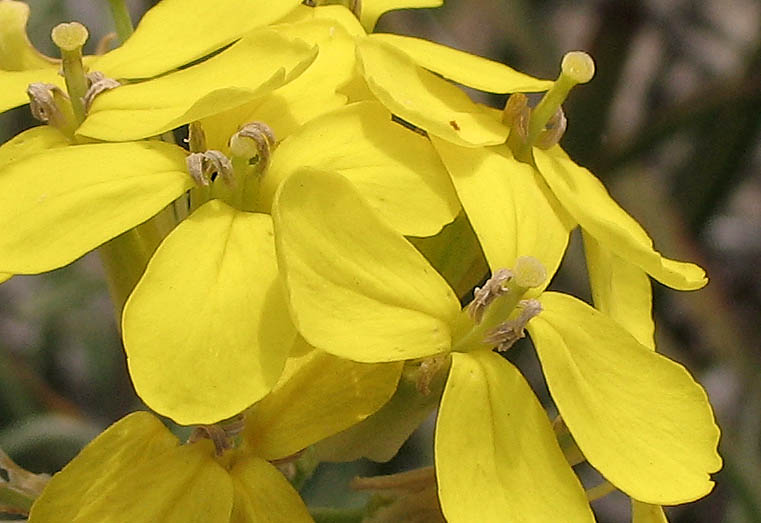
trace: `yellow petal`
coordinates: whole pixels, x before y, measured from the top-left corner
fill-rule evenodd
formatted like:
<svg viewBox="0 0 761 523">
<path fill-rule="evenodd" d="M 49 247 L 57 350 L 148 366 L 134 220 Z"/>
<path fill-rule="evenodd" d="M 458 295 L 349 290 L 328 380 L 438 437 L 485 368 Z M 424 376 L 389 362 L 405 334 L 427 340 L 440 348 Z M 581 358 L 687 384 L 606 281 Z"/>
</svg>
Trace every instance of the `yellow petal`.
<svg viewBox="0 0 761 523">
<path fill-rule="evenodd" d="M 655 351 L 654 332 L 654 323 L 652 313 L 652 294 L 651 283 L 647 275 L 643 270 L 605 248 L 593 237 L 582 230 L 586 262 L 595 307 L 620 324 L 642 344 Z"/>
<path fill-rule="evenodd" d="M 553 85 L 552 81 L 538 79 L 517 71 L 503 64 L 486 59 L 479 56 L 419 38 L 392 34 L 370 34 L 371 39 L 387 43 L 404 52 L 417 64 L 454 82 L 480 90 L 495 93 L 535 92 L 546 91 Z"/>
<path fill-rule="evenodd" d="M 295 336 L 278 279 L 270 216 L 238 211 L 216 199 L 204 205 L 172 231 L 159 247 L 125 306 L 123 318 L 123 335 L 130 373 L 137 392 L 152 409 L 182 424 L 209 424 L 234 416 L 264 396 L 276 384 Z"/>
<path fill-rule="evenodd" d="M 0 283 L 2 283 L 6 281 L 12 277 L 13 275 L 14 274 L 0 273 Z"/>
<path fill-rule="evenodd" d="M 302 357 L 290 359 L 277 387 L 249 411 L 244 436 L 255 454 L 270 460 L 278 459 L 295 454 L 308 446 L 358 423 L 379 409 L 394 393 L 402 368 L 402 362 L 378 364 L 358 363 L 333 356 L 319 350 L 313 350 Z"/>
<path fill-rule="evenodd" d="M 336 93 L 337 88 L 347 82 L 355 73 L 355 60 L 354 41 L 340 22 L 331 18 L 311 19 L 306 22 L 279 25 L 274 28 L 277 32 L 291 39 L 298 38 L 310 44 L 319 46 L 319 54 L 307 70 L 296 79 L 265 96 L 239 107 L 203 119 L 202 123 L 207 139 L 208 148 L 227 152 L 229 137 L 245 124 L 255 121 L 265 122 L 274 132 L 277 139 L 282 140 L 294 132 L 299 126 L 320 115 L 345 105 L 347 96 Z"/>
<path fill-rule="evenodd" d="M 269 463 L 259 458 L 244 454 L 233 466 L 230 472 L 233 481 L 234 495 L 234 501 L 229 523 L 297 523 L 301 522 L 308 523 L 313 521 L 305 505 L 298 493 L 278 469 Z"/>
<path fill-rule="evenodd" d="M 57 74 L 58 66 L 54 66 L 47 69 L 40 69 L 8 72 L 0 71 L 0 113 L 13 108 L 29 103 L 29 99 L 26 92 L 27 88 L 30 83 L 39 82 L 47 83 L 56 85 L 65 90 L 65 83 L 63 77 Z"/>
<path fill-rule="evenodd" d="M 541 261 L 549 276 L 542 289 L 547 285 L 557 269 L 567 246 L 569 234 L 574 225 L 563 213 L 556 210 L 557 204 L 532 167 L 516 160 L 506 147 L 492 148 L 466 148 L 432 137 L 432 141 L 448 169 L 462 204 L 493 272 L 500 268 L 513 268 L 518 257 L 531 255 Z"/>
<path fill-rule="evenodd" d="M 272 163 L 262 185 L 262 195 L 266 209 L 280 183 L 303 165 L 339 173 L 349 179 L 374 210 L 397 230 L 406 235 L 427 236 L 435 234 L 446 224 L 454 220 L 459 210 L 459 203 L 446 171 L 429 141 L 391 120 L 391 114 L 378 102 L 360 102 L 324 115 L 308 123 L 281 143 L 273 156 Z"/>
<path fill-rule="evenodd" d="M 605 247 L 619 256 L 640 267 L 654 278 L 667 286 L 680 290 L 693 290 L 703 287 L 707 282 L 704 271 L 695 264 L 675 261 L 664 257 L 657 251 L 653 249 L 652 241 L 642 227 L 612 199 L 601 182 L 591 173 L 568 158 L 558 146 L 548 152 L 534 147 L 534 155 L 537 166 L 543 177 L 562 204 L 587 233 L 593 237 Z"/>
<path fill-rule="evenodd" d="M 443 279 L 407 241 L 376 215 L 349 181 L 340 175 L 304 169 L 290 176 L 281 186 L 273 208 L 279 264 L 285 278 L 292 313 L 299 332 L 313 345 L 335 355 L 363 362 L 394 361 L 427 356 L 448 350 L 451 344 L 450 327 L 460 310 L 459 302 Z"/>
<path fill-rule="evenodd" d="M 642 503 L 635 500 L 631 500 L 632 506 L 632 523 L 669 523 L 661 506 Z"/>
<path fill-rule="evenodd" d="M 0 148 L 0 167 L 46 150 L 70 145 L 65 135 L 53 127 L 44 125 L 31 128 L 22 132 L 1 145 Z"/>
<path fill-rule="evenodd" d="M 437 407 L 444 385 L 448 368 L 441 369 L 433 378 L 430 384 L 429 394 L 421 394 L 417 385 L 419 375 L 418 368 L 407 366 L 403 370 L 394 394 L 380 409 L 364 420 L 331 437 L 321 440 L 312 447 L 315 457 L 318 461 L 347 462 L 365 458 L 378 462 L 387 462 L 393 458 L 410 436 Z"/>
<path fill-rule="evenodd" d="M 77 131 L 78 134 L 104 140 L 116 141 L 136 139 L 159 134 L 192 121 L 242 105 L 283 85 L 297 76 L 315 59 L 318 49 L 299 40 L 291 40 L 269 29 L 252 33 L 218 55 L 202 63 L 157 79 L 130 85 L 124 85 L 99 95 L 94 102 L 87 118 Z"/>
<path fill-rule="evenodd" d="M 19 274 L 31 274 L 47 271 L 67 264 L 110 239 L 150 218 L 192 186 L 192 180 L 186 171 L 184 150 L 176 146 L 158 142 L 96 144 L 55 148 L 43 153 L 30 156 L 6 166 L 0 176 L 0 222 L 14 225 L 0 231 L 0 271 Z"/>
<path fill-rule="evenodd" d="M 33 506 L 29 521 L 33 523 L 83 522 L 120 523 L 127 521 L 138 523 L 152 523 L 159 521 L 170 523 L 216 521 L 226 521 L 231 511 L 233 494 L 232 482 L 225 470 L 213 460 L 213 448 L 208 440 L 198 444 L 182 446 L 157 418 L 146 412 L 138 412 L 129 415 L 113 425 L 89 444 L 60 472 L 53 477 Z"/>
<path fill-rule="evenodd" d="M 714 485 L 709 476 L 721 468 L 721 459 L 715 450 L 720 436 L 705 392 L 685 368 L 642 345 L 619 325 L 605 315 L 571 296 L 547 291 L 540 298 L 544 311 L 529 322 L 528 329 L 536 347 L 551 394 L 565 422 L 587 460 L 614 485 L 634 498 L 647 503 L 672 505 L 692 501 L 709 493 Z"/>
<path fill-rule="evenodd" d="M 300 0 L 280 0 L 268 2 L 254 2 L 235 0 L 163 0 L 144 15 L 132 36 L 120 47 L 103 55 L 92 64 L 92 68 L 113 77 L 126 78 L 149 78 L 173 69 L 205 56 L 237 39 L 250 30 L 267 25 L 279 19 L 300 4 Z"/>
<path fill-rule="evenodd" d="M 362 24 L 368 32 L 373 30 L 379 17 L 386 12 L 393 10 L 411 8 L 421 8 L 438 7 L 443 4 L 443 0 L 362 0 L 361 18 Z"/>
<path fill-rule="evenodd" d="M 12 0 L 2 0 L 0 4 L 0 46 L 0 71 L 21 71 L 33 69 L 49 68 L 55 65 L 56 61 L 39 53 L 29 40 L 26 31 L 27 22 L 29 17 L 29 6 L 23 2 Z"/>
<path fill-rule="evenodd" d="M 478 108 L 461 89 L 416 65 L 408 55 L 385 42 L 366 38 L 357 40 L 358 55 L 367 85 L 376 97 L 394 114 L 434 135 L 463 146 L 495 145 L 505 142 L 508 132 L 508 128 Z"/>
<path fill-rule="evenodd" d="M 435 447 L 436 472 L 441 506 L 448 521 L 515 521 L 543 523 L 557 521 L 572 523 L 594 521 L 581 484 L 566 461 L 556 439 L 546 414 L 521 374 L 510 362 L 489 351 L 476 351 L 468 354 L 453 353 L 451 370 L 442 399 L 436 426 Z"/>
</svg>

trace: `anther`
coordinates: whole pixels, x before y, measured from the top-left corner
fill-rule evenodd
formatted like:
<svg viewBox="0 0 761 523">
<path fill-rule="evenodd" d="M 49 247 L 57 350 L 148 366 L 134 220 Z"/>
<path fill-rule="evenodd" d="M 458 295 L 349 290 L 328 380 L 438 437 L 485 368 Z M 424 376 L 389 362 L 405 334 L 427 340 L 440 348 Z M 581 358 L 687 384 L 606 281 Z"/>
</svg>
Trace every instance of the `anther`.
<svg viewBox="0 0 761 523">
<path fill-rule="evenodd" d="M 495 346 L 499 352 L 505 351 L 512 347 L 514 343 L 525 336 L 525 328 L 528 322 L 542 311 L 541 303 L 537 300 L 533 299 L 519 301 L 518 306 L 521 310 L 517 318 L 505 322 L 487 334 L 483 341 L 488 344 Z"/>
<path fill-rule="evenodd" d="M 271 128 L 264 122 L 255 121 L 245 125 L 236 133 L 230 139 L 230 149 L 232 155 L 251 159 L 257 158 L 257 167 L 260 172 L 264 172 L 269 164 L 271 153 L 277 143 L 275 135 Z"/>
<path fill-rule="evenodd" d="M 213 175 L 216 174 L 222 178 L 229 186 L 234 182 L 232 162 L 221 152 L 216 150 L 210 150 L 205 152 L 193 153 L 186 158 L 186 164 L 190 175 L 199 186 L 209 186 Z"/>
<path fill-rule="evenodd" d="M 207 150 L 206 140 L 206 136 L 201 123 L 197 121 L 192 121 L 188 127 L 188 136 L 184 141 L 188 143 L 189 149 L 192 153 L 198 153 Z"/>
<path fill-rule="evenodd" d="M 85 111 L 88 111 L 97 96 L 105 91 L 113 89 L 121 85 L 117 80 L 106 77 L 102 72 L 94 71 L 87 74 L 86 76 L 89 86 L 84 96 Z"/>
<path fill-rule="evenodd" d="M 60 94 L 62 96 L 66 96 L 60 88 L 53 84 L 37 82 L 29 85 L 27 89 L 27 94 L 30 100 L 30 108 L 33 116 L 39 121 L 51 124 L 62 117 L 61 113 L 55 102 L 54 93 Z"/>
<path fill-rule="evenodd" d="M 548 122 L 543 131 L 542 130 L 536 140 L 535 145 L 542 149 L 548 149 L 559 143 L 567 128 L 567 120 L 563 111 L 562 107 L 559 107 L 555 114 Z"/>
<path fill-rule="evenodd" d="M 422 361 L 418 370 L 416 381 L 416 388 L 419 393 L 427 397 L 431 392 L 430 386 L 439 371 L 446 366 L 448 355 L 437 355 Z"/>
<path fill-rule="evenodd" d="M 52 126 L 58 129 L 66 135 L 71 138 L 77 125 L 75 119 L 70 102 L 67 95 L 60 88 L 53 84 L 43 83 L 31 83 L 27 89 L 27 94 L 30 100 L 30 108 L 33 115 L 37 120 Z"/>
<path fill-rule="evenodd" d="M 476 324 L 480 323 L 486 309 L 497 297 L 502 295 L 507 292 L 506 284 L 513 278 L 513 273 L 506 269 L 500 269 L 487 280 L 483 287 L 476 287 L 474 291 L 474 299 L 466 306 L 466 311 Z"/>
<path fill-rule="evenodd" d="M 225 451 L 235 447 L 235 443 L 245 426 L 244 414 L 241 414 L 237 416 L 213 425 L 202 425 L 195 428 L 188 439 L 188 443 L 193 443 L 205 438 L 209 439 L 214 443 L 216 456 L 221 456 Z"/>
</svg>

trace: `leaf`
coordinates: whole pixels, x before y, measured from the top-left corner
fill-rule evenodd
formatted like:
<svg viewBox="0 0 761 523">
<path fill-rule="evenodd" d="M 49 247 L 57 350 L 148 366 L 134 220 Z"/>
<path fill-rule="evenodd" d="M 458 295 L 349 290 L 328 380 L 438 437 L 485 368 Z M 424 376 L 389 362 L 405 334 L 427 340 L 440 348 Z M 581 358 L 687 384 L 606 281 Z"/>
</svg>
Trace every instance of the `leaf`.
<svg viewBox="0 0 761 523">
<path fill-rule="evenodd" d="M 492 148 L 465 148 L 434 137 L 432 141 L 448 169 L 456 190 L 485 254 L 493 273 L 502 268 L 513 268 L 518 257 L 531 256 L 541 261 L 547 272 L 548 277 L 541 289 L 545 288 L 557 269 L 567 246 L 570 230 L 576 225 L 566 217 L 531 166 L 517 161 L 506 147 Z"/>
<path fill-rule="evenodd" d="M 253 29 L 271 24 L 299 5 L 300 0 L 280 0 L 272 2 L 253 2 L 249 0 L 217 0 L 211 3 L 206 0 L 162 0 L 142 17 L 135 31 L 124 44 L 100 57 L 92 64 L 92 68 L 113 77 L 134 79 L 152 77 L 199 59 L 232 42 Z"/>
<path fill-rule="evenodd" d="M 96 521 L 104 523 L 152 523 L 158 521 L 170 523 L 217 521 L 225 521 L 229 516 L 232 506 L 233 490 L 231 481 L 225 470 L 214 461 L 212 443 L 207 440 L 197 444 L 180 446 L 177 440 L 156 417 L 146 412 L 136 412 L 125 417 L 110 427 L 89 444 L 60 472 L 53 477 L 33 506 L 29 519 L 30 523 L 57 523 L 63 521 Z"/>
<path fill-rule="evenodd" d="M 292 175 L 281 185 L 273 207 L 278 261 L 285 280 L 292 314 L 298 330 L 310 344 L 338 356 L 362 362 L 395 361 L 428 356 L 448 350 L 451 344 L 450 327 L 460 309 L 457 299 L 442 278 L 406 240 L 378 217 L 346 178 L 332 173 L 304 169 Z"/>
<path fill-rule="evenodd" d="M 704 271 L 695 264 L 675 261 L 664 257 L 653 249 L 652 241 L 642 227 L 612 199 L 602 184 L 592 173 L 571 161 L 560 148 L 556 147 L 547 152 L 534 147 L 534 156 L 538 169 L 558 199 L 585 231 L 603 246 L 622 258 L 640 267 L 658 281 L 677 290 L 693 290 L 703 287 L 707 282 Z"/>
<path fill-rule="evenodd" d="M 552 81 L 538 79 L 517 71 L 501 63 L 423 39 L 393 34 L 371 34 L 370 39 L 387 43 L 407 54 L 417 64 L 454 82 L 483 91 L 494 93 L 538 92 L 546 91 L 553 85 Z"/>
<path fill-rule="evenodd" d="M 451 370 L 442 399 L 436 426 L 435 445 L 436 472 L 442 509 L 448 521 L 515 521 L 544 523 L 549 521 L 582 522 L 594 521 L 581 484 L 566 461 L 556 439 L 546 414 L 523 377 L 511 363 L 491 351 L 475 351 L 471 353 L 453 353 Z"/>
<path fill-rule="evenodd" d="M 290 360 L 277 387 L 249 411 L 244 435 L 254 453 L 269 460 L 280 459 L 292 455 L 317 442 L 360 422 L 378 410 L 394 393 L 402 368 L 402 362 L 378 364 L 358 363 L 333 356 L 319 350 L 313 350 L 303 356 Z"/>
<path fill-rule="evenodd" d="M 122 323 L 124 343 L 130 373 L 138 395 L 155 411 L 185 425 L 214 423 L 236 415 L 268 393 L 277 381 L 295 336 L 278 279 L 270 216 L 238 211 L 216 199 L 201 207 L 172 231 L 159 247 L 125 306 Z"/>
<path fill-rule="evenodd" d="M 8 224 L 0 233 L 0 272 L 31 274 L 48 271 L 67 264 L 110 239 L 150 218 L 194 185 L 185 168 L 185 151 L 176 146 L 158 142 L 95 144 L 61 147 L 27 157 L 4 167 L 0 177 L 0 223 Z"/>
<path fill-rule="evenodd" d="M 547 291 L 540 298 L 544 311 L 527 324 L 537 350 L 549 389 L 563 419 L 588 462 L 615 486 L 637 500 L 649 503 L 670 505 L 693 501 L 709 493 L 714 487 L 709 475 L 721 469 L 721 460 L 716 450 L 719 434 L 705 391 L 682 366 L 640 344 L 634 337 L 607 316 L 571 296 Z"/>
<path fill-rule="evenodd" d="M 461 89 L 418 66 L 407 54 L 384 42 L 369 38 L 357 40 L 358 56 L 365 80 L 372 93 L 394 114 L 428 132 L 456 144 L 471 147 L 500 144 L 506 141 L 508 128 L 477 107 Z"/>
<path fill-rule="evenodd" d="M 264 208 L 269 208 L 275 191 L 282 181 L 300 168 L 306 166 L 338 173 L 349 179 L 374 210 L 393 227 L 404 235 L 427 236 L 435 234 L 446 224 L 454 220 L 459 210 L 459 203 L 446 171 L 429 141 L 393 122 L 390 114 L 381 104 L 374 102 L 360 102 L 339 109 L 310 121 L 280 144 L 273 157 L 269 171 L 263 180 L 261 189 Z"/>
<path fill-rule="evenodd" d="M 291 40 L 269 29 L 253 32 L 221 53 L 199 64 L 149 81 L 122 86 L 103 93 L 96 98 L 86 119 L 76 132 L 81 135 L 103 140 L 118 141 L 137 139 L 159 134 L 182 125 L 244 104 L 289 82 L 310 65 L 317 55 L 317 48 L 298 40 Z"/>
</svg>

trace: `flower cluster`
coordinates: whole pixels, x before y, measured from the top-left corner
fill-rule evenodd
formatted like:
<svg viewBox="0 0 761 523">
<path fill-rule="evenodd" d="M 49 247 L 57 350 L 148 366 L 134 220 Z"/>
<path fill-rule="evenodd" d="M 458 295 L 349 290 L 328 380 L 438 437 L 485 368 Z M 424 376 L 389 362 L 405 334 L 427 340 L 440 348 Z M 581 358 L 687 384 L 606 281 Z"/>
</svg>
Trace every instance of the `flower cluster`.
<svg viewBox="0 0 761 523">
<path fill-rule="evenodd" d="M 605 478 L 601 489 L 630 495 L 634 522 L 666 521 L 660 506 L 691 502 L 709 493 L 722 462 L 716 451 L 719 434 L 706 394 L 684 367 L 654 351 L 650 277 L 677 290 L 696 290 L 708 282 L 699 266 L 662 257 L 644 230 L 610 196 L 593 174 L 573 162 L 558 144 L 566 125 L 561 105 L 573 86 L 591 80 L 595 65 L 585 53 L 567 53 L 556 81 L 536 79 L 495 62 L 414 37 L 372 32 L 376 21 L 386 10 L 439 6 L 436 0 L 303 1 L 161 0 L 116 50 L 82 57 L 88 30 L 75 22 L 52 30 L 62 60 L 41 56 L 26 39 L 27 4 L 14 0 L 0 0 L 0 110 L 26 104 L 44 125 L 23 132 L 0 147 L 0 279 L 53 270 L 97 248 L 107 272 L 134 388 L 151 411 L 196 429 L 182 444 L 153 414 L 137 411 L 109 427 L 48 483 L 31 509 L 30 521 L 311 521 L 289 473 L 307 452 L 314 461 L 389 460 L 429 412 L 437 407 L 434 472 L 386 479 L 376 485 L 411 492 L 376 510 L 371 521 L 439 521 L 594 521 L 589 503 L 601 486 L 585 489 L 572 467 L 585 460 Z M 581 229 L 594 305 L 548 289 L 575 228 Z M 554 423 L 517 367 L 503 356 L 528 331 L 558 414 Z M 510 96 L 504 110 L 477 105 L 456 84 Z M 174 142 L 177 128 L 188 128 L 186 144 Z M 524 93 L 544 93 L 533 108 Z M 461 303 L 477 283 L 471 302 Z"/>
</svg>

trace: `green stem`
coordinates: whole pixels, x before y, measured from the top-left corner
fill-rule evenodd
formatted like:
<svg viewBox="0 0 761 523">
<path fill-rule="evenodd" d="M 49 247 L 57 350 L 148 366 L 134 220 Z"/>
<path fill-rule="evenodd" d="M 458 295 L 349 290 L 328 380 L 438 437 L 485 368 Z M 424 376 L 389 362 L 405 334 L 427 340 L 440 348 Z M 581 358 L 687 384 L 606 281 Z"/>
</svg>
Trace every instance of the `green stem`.
<svg viewBox="0 0 761 523">
<path fill-rule="evenodd" d="M 122 44 L 131 36 L 134 31 L 132 21 L 124 0 L 108 0 L 112 16 L 118 37 Z"/>
<path fill-rule="evenodd" d="M 118 325 L 120 324 L 121 312 L 124 304 L 142 275 L 154 249 L 150 246 L 136 229 L 132 229 L 103 244 L 98 250 L 106 273 Z"/>
<path fill-rule="evenodd" d="M 607 481 L 604 482 L 591 488 L 586 490 L 586 495 L 589 502 L 592 502 L 605 496 L 617 490 L 616 487 Z"/>
<path fill-rule="evenodd" d="M 28 514 L 35 499 L 17 490 L 7 486 L 0 486 L 0 512 L 4 510 L 13 510 L 21 514 Z"/>
</svg>

